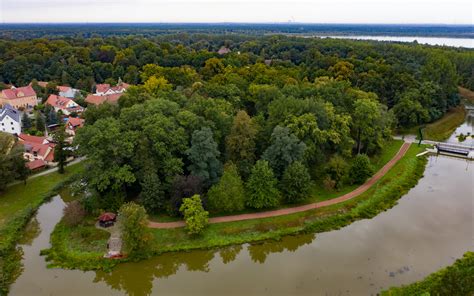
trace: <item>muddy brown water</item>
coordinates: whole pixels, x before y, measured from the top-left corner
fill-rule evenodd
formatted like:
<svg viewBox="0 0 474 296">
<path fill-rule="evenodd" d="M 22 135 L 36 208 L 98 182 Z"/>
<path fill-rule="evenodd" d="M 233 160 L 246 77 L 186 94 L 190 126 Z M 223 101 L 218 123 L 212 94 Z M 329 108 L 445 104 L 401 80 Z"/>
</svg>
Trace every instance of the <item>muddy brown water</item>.
<svg viewBox="0 0 474 296">
<path fill-rule="evenodd" d="M 48 248 L 50 234 L 61 217 L 64 203 L 59 195 L 39 208 L 31 236 L 21 245 L 24 250 L 24 271 L 11 288 L 11 295 L 335 295 L 370 295 L 392 286 L 407 284 L 422 279 L 429 274 L 451 264 L 469 250 L 474 250 L 474 183 L 473 162 L 455 158 L 431 156 L 424 176 L 410 192 L 400 199 L 397 206 L 370 219 L 358 221 L 339 230 L 313 235 L 302 235 L 286 237 L 280 241 L 253 245 L 248 244 L 213 250 L 167 254 L 145 261 L 120 265 L 110 273 L 46 268 L 44 257 L 39 256 L 40 249 Z"/>
</svg>

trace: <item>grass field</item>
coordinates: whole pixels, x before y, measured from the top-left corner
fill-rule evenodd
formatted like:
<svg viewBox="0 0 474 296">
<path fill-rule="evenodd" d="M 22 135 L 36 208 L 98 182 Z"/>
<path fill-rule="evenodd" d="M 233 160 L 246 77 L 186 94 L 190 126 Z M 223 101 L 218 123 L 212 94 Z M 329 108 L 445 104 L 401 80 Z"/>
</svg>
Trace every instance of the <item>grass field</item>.
<svg viewBox="0 0 474 296">
<path fill-rule="evenodd" d="M 26 186 L 22 183 L 8 187 L 5 192 L 0 193 L 0 228 L 8 221 L 10 217 L 29 206 L 38 205 L 43 201 L 45 195 L 51 191 L 57 184 L 80 171 L 84 167 L 80 164 L 75 164 L 66 168 L 66 173 L 62 175 L 56 172 L 28 180 Z"/>
</svg>

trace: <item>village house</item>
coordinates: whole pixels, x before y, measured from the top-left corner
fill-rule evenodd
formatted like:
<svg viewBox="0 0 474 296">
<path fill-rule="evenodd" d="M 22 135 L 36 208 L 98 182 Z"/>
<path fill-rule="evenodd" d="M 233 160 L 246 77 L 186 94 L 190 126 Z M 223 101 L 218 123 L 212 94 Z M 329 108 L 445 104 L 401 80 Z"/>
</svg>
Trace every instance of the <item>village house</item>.
<svg viewBox="0 0 474 296">
<path fill-rule="evenodd" d="M 33 136 L 25 134 L 18 134 L 18 143 L 24 146 L 24 152 L 23 154 L 24 158 L 28 160 L 27 166 L 31 169 L 38 169 L 47 165 L 55 165 L 54 160 L 54 150 L 55 144 L 51 142 L 48 138 L 44 137 Z"/>
<path fill-rule="evenodd" d="M 55 110 L 56 112 L 60 111 L 65 115 L 69 115 L 74 112 L 79 113 L 85 111 L 82 107 L 72 100 L 68 98 L 52 94 L 48 98 L 45 104 L 52 106 Z"/>
<path fill-rule="evenodd" d="M 112 104 L 118 104 L 118 102 L 119 98 L 124 94 L 122 93 L 116 93 L 118 94 L 104 95 L 105 96 L 100 95 L 90 94 L 86 97 L 85 102 L 89 104 L 95 105 L 99 105 L 104 103 L 106 102 Z"/>
<path fill-rule="evenodd" d="M 8 104 L 7 104 L 3 107 L 5 108 L 0 108 L 0 131 L 12 134 L 17 134 L 17 135 L 21 133 L 21 125 L 20 112 Z"/>
<path fill-rule="evenodd" d="M 230 49 L 224 46 L 222 46 L 218 51 L 217 53 L 220 55 L 224 55 L 230 53 L 231 51 Z"/>
<path fill-rule="evenodd" d="M 10 104 L 13 108 L 18 109 L 22 108 L 27 109 L 31 108 L 37 105 L 38 103 L 36 92 L 34 90 L 31 86 L 21 87 L 17 88 L 13 87 L 9 89 L 5 89 L 1 91 L 0 96 L 0 105 L 5 106 L 3 105 Z"/>
<path fill-rule="evenodd" d="M 74 137 L 76 134 L 77 129 L 83 127 L 84 125 L 85 120 L 80 118 L 68 117 L 67 120 L 65 129 L 66 133 L 72 137 Z"/>
<path fill-rule="evenodd" d="M 112 95 L 117 94 L 121 94 L 125 92 L 128 87 L 129 89 L 130 85 L 129 84 L 119 81 L 119 82 L 116 86 L 112 86 L 109 84 L 97 84 L 96 87 L 96 91 L 95 95 L 100 96 Z"/>
<path fill-rule="evenodd" d="M 59 96 L 67 98 L 73 99 L 77 96 L 76 95 L 80 93 L 81 92 L 77 89 L 67 86 L 57 86 L 57 88 L 59 92 Z"/>
</svg>

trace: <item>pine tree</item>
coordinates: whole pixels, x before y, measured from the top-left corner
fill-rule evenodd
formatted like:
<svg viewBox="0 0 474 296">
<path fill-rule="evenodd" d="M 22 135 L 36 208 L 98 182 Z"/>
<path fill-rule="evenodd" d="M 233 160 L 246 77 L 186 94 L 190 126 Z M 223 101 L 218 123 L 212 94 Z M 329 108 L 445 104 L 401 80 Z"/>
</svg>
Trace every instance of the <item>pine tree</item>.
<svg viewBox="0 0 474 296">
<path fill-rule="evenodd" d="M 210 128 L 204 127 L 200 130 L 194 131 L 192 135 L 191 148 L 186 151 L 187 154 L 192 164 L 188 168 L 191 172 L 194 175 L 202 178 L 203 182 L 207 185 L 211 185 L 218 181 L 222 171 L 222 164 L 218 158 L 220 155 L 217 144 L 213 138 L 213 134 Z"/>
<path fill-rule="evenodd" d="M 21 123 L 22 121 L 22 126 L 24 129 L 28 129 L 32 127 L 32 123 L 31 120 L 28 116 L 26 112 L 24 112 L 22 116 Z"/>
</svg>

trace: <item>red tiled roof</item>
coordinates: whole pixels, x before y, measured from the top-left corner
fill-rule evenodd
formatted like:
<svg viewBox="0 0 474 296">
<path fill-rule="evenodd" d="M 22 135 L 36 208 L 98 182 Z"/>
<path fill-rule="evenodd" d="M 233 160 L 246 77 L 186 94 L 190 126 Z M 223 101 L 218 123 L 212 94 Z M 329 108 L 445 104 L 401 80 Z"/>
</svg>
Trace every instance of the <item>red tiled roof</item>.
<svg viewBox="0 0 474 296">
<path fill-rule="evenodd" d="M 80 118 L 70 117 L 68 117 L 68 119 L 67 123 L 71 125 L 74 128 L 81 127 L 85 126 L 84 125 L 85 120 Z"/>
<path fill-rule="evenodd" d="M 31 170 L 33 170 L 41 168 L 46 166 L 46 162 L 40 159 L 39 159 L 29 162 L 26 163 L 26 167 L 27 167 Z"/>
<path fill-rule="evenodd" d="M 104 93 L 110 88 L 110 84 L 97 84 L 96 87 L 96 92 L 104 92 Z"/>
<path fill-rule="evenodd" d="M 41 144 L 30 142 L 24 142 L 20 143 L 23 144 L 25 151 L 32 154 L 36 153 L 36 155 L 41 156 L 46 161 L 52 161 L 54 158 L 54 152 L 53 147 L 55 147 L 51 144 Z"/>
<path fill-rule="evenodd" d="M 46 137 L 41 137 L 28 135 L 23 133 L 19 134 L 21 135 L 18 135 L 19 140 L 25 142 L 29 142 L 38 144 L 42 144 L 48 141 Z"/>
<path fill-rule="evenodd" d="M 115 220 L 116 216 L 116 214 L 108 212 L 107 212 L 100 215 L 99 220 L 104 222 L 108 221 L 112 221 Z"/>
<path fill-rule="evenodd" d="M 119 99 L 123 94 L 124 93 L 119 93 L 117 94 L 116 94 L 101 96 L 90 94 L 86 97 L 85 101 L 90 104 L 99 105 L 105 102 L 107 102 L 113 104 L 117 104 Z"/>
<path fill-rule="evenodd" d="M 24 87 L 14 88 L 2 90 L 2 96 L 7 99 L 14 99 L 24 97 L 36 96 L 35 92 L 31 86 L 26 86 Z"/>
<path fill-rule="evenodd" d="M 59 91 L 60 92 L 66 92 L 70 90 L 72 88 L 69 86 L 57 86 L 57 88 Z"/>
<path fill-rule="evenodd" d="M 106 93 L 109 89 L 115 92 L 122 92 L 131 86 L 129 85 L 131 84 L 123 83 L 123 82 L 115 86 L 110 86 L 110 84 L 97 84 L 96 87 L 96 92 L 99 93 Z"/>
<path fill-rule="evenodd" d="M 48 98 L 46 102 L 46 104 L 48 104 L 55 107 L 63 109 L 64 108 L 68 108 L 66 107 L 70 102 L 74 102 L 71 99 L 63 97 L 57 95 L 51 94 Z"/>
</svg>

